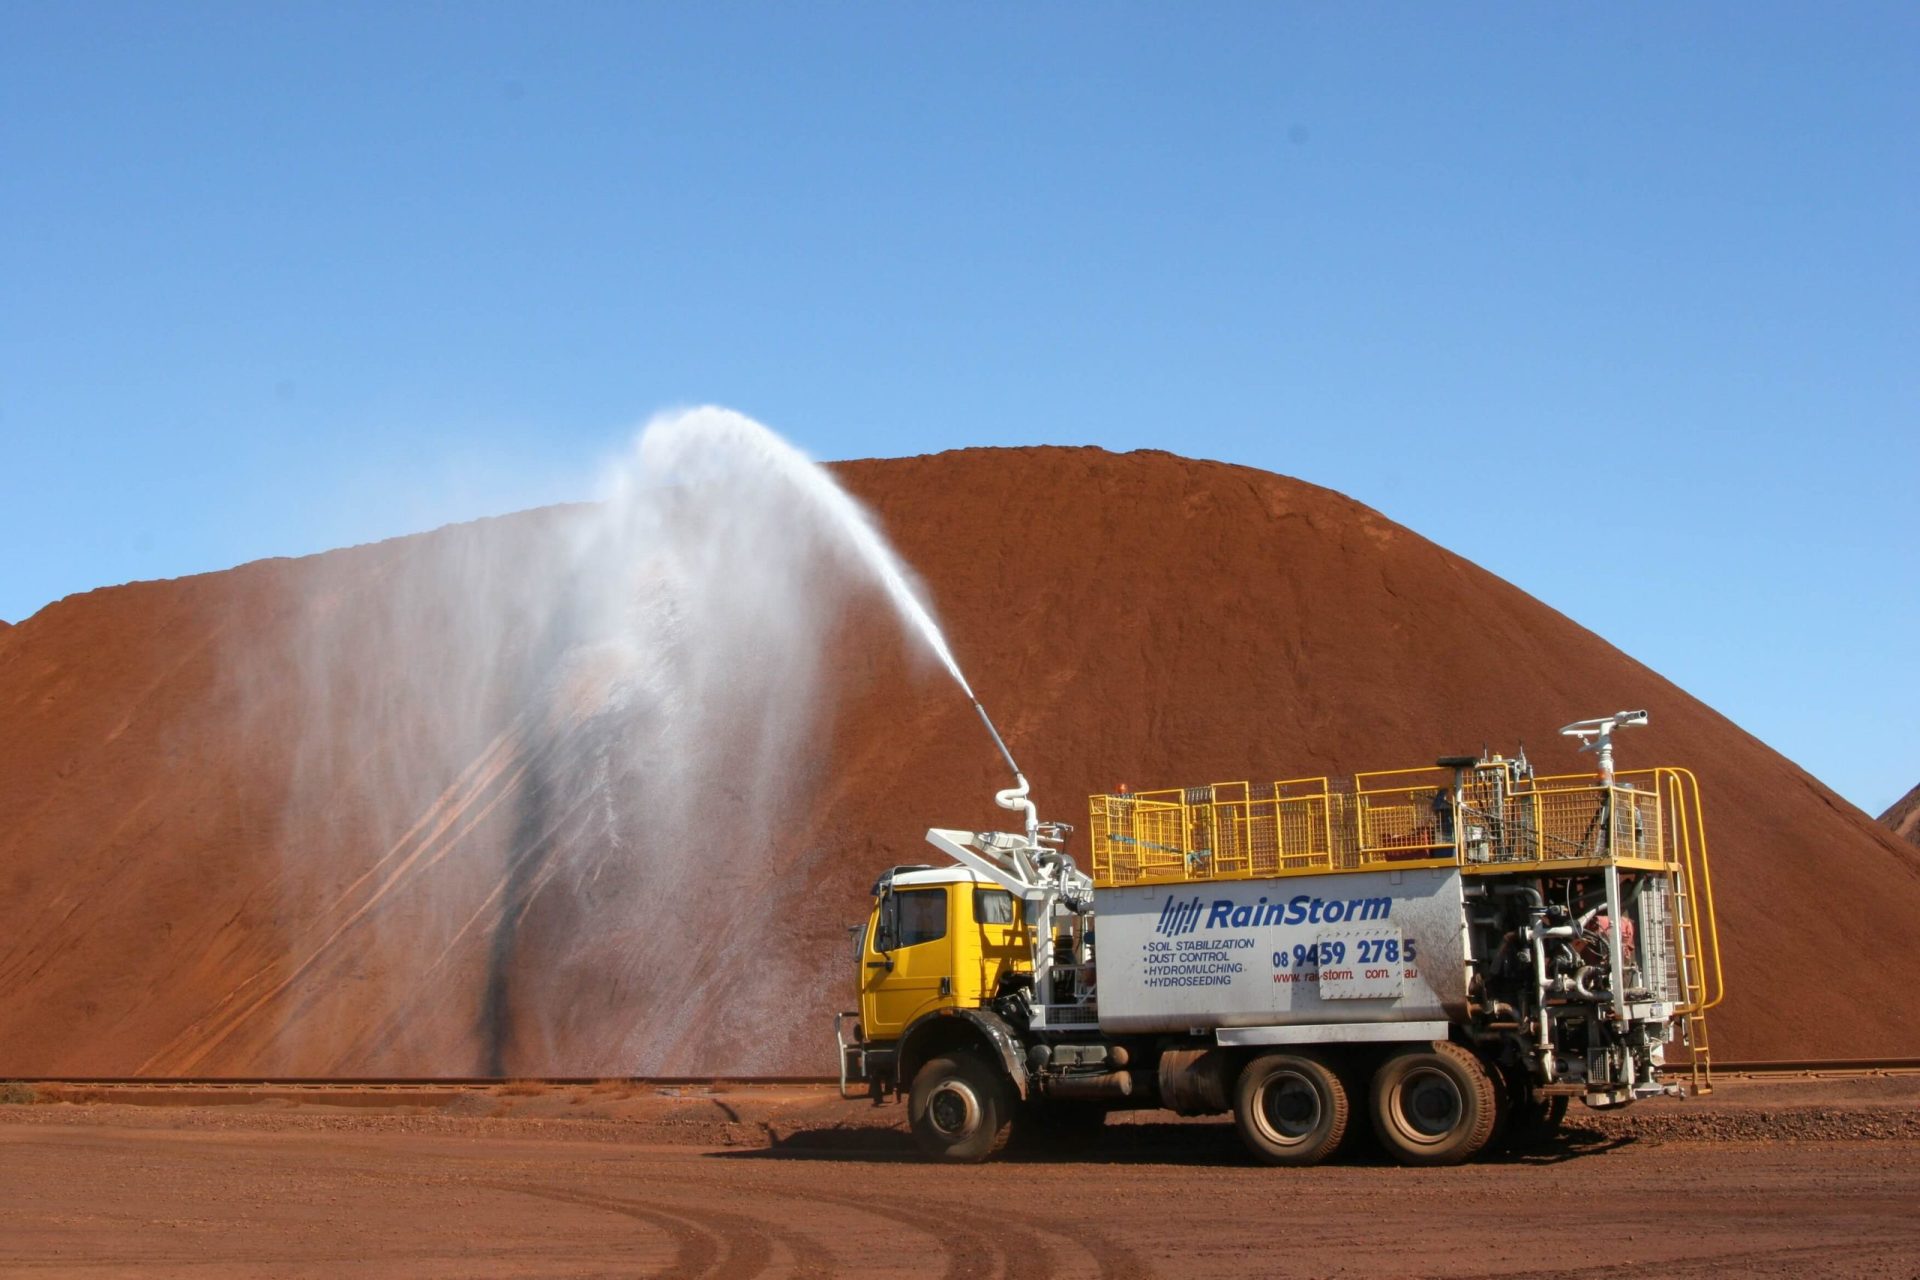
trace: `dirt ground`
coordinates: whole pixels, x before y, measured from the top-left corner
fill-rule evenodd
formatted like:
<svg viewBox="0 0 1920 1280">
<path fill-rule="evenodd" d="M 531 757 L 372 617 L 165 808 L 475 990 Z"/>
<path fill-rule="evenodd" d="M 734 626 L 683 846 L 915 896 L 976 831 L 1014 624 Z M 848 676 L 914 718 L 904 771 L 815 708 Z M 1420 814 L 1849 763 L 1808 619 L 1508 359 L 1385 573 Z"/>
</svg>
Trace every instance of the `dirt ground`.
<svg viewBox="0 0 1920 1280">
<path fill-rule="evenodd" d="M 43 1088 L 39 1102 L 0 1106 L 0 1272 L 9 1275 L 532 1277 L 830 1275 L 1064 1276 L 1576 1275 L 1639 1267 L 1658 1275 L 1920 1275 L 1920 1076 L 1725 1084 L 1710 1098 L 1649 1104 L 1606 1118 L 1576 1107 L 1559 1139 L 1540 1149 L 1448 1170 L 1402 1170 L 1360 1150 L 1315 1171 L 1281 1171 L 1250 1165 L 1228 1126 L 1142 1113 L 1119 1118 L 1084 1156 L 1033 1155 L 974 1168 L 937 1168 L 914 1160 L 897 1108 L 841 1102 L 819 1087 L 553 1088 L 517 1084 L 485 1090 L 301 1092 Z"/>
</svg>

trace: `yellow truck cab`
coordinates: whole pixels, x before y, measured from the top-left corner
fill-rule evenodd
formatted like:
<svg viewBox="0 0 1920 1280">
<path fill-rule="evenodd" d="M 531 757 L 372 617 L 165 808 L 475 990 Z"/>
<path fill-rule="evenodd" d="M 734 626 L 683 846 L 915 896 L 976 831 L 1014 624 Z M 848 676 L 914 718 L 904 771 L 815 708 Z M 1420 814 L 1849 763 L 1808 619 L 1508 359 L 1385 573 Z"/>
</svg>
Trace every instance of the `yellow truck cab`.
<svg viewBox="0 0 1920 1280">
<path fill-rule="evenodd" d="M 851 1079 L 864 1080 L 876 1102 L 885 1095 L 884 1081 L 921 1081 L 912 1109 L 919 1128 L 933 1127 L 960 1141 L 963 1159 L 984 1156 L 1005 1142 L 1022 1090 L 1008 1088 L 1009 1079 L 1024 1081 L 1024 1049 L 1009 1026 L 988 1007 L 995 997 L 1031 984 L 1037 930 L 1016 894 L 968 866 L 897 866 L 875 881 L 870 917 L 855 932 L 860 989 L 857 1023 L 840 1014 L 836 1035 L 854 1054 L 842 1053 L 842 1094 Z M 988 1044 L 999 1061 L 995 1070 L 980 1055 Z"/>
<path fill-rule="evenodd" d="M 999 987 L 1003 974 L 1031 969 L 1032 937 L 1014 895 L 966 867 L 896 867 L 874 885 L 874 908 L 859 934 L 861 970 L 860 1021 L 868 1040 L 898 1041 L 919 1020 L 981 1005 Z"/>
</svg>

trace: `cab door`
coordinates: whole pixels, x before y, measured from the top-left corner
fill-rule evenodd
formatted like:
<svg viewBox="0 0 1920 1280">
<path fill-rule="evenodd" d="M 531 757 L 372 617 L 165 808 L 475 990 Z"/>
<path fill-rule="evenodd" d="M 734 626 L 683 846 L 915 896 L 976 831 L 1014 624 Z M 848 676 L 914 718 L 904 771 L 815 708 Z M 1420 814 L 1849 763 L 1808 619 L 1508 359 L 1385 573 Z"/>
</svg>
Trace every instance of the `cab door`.
<svg viewBox="0 0 1920 1280">
<path fill-rule="evenodd" d="M 962 943 L 956 946 L 957 1002 L 966 1007 L 983 1006 L 995 995 L 1003 972 L 1031 970 L 1032 934 L 1024 919 L 1021 902 L 1005 889 L 979 883 L 958 887 L 962 893 L 971 890 L 965 903 L 955 905 L 967 908 L 963 924 L 956 932 Z"/>
<path fill-rule="evenodd" d="M 953 1004 L 953 885 L 891 888 L 878 901 L 875 916 L 867 932 L 863 966 L 861 1013 L 865 1038 L 876 1041 L 896 1040 L 911 1021 L 934 1008 Z"/>
</svg>

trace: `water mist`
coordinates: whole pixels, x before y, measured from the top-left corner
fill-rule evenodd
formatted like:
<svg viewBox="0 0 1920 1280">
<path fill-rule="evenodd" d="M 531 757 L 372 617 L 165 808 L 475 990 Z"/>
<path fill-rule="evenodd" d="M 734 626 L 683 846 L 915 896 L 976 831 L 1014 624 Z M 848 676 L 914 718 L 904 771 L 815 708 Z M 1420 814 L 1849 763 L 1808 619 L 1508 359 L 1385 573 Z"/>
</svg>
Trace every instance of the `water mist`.
<svg viewBox="0 0 1920 1280">
<path fill-rule="evenodd" d="M 748 1072 L 781 1066 L 790 1050 L 757 1038 L 797 997 L 841 981 L 838 949 L 770 976 L 761 928 L 711 928 L 712 915 L 752 921 L 792 888 L 784 824 L 817 791 L 824 655 L 852 600 L 877 590 L 973 700 L 971 689 L 908 573 L 863 508 L 798 451 L 749 417 L 704 407 L 654 420 L 608 474 L 602 502 L 463 526 L 322 558 L 291 610 L 285 665 L 242 673 L 258 692 L 294 690 L 282 889 L 291 926 L 284 959 L 247 976 L 167 1059 L 176 1069 L 276 1025 L 269 1058 L 284 1070 L 379 1072 L 464 1044 L 471 1060 L 441 1063 L 449 1074 Z"/>
</svg>

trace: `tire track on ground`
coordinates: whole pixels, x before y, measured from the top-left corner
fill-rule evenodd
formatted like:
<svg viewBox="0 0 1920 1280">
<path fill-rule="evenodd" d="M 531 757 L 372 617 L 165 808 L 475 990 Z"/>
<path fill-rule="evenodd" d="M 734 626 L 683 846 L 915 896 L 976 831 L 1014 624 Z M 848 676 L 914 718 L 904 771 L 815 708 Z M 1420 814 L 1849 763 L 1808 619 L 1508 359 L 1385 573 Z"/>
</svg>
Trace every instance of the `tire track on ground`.
<svg viewBox="0 0 1920 1280">
<path fill-rule="evenodd" d="M 933 1237 L 948 1261 L 943 1274 L 950 1280 L 973 1280 L 978 1277 L 998 1275 L 1011 1280 L 1017 1275 L 1042 1280 L 1055 1274 L 1051 1253 L 1032 1232 L 1010 1227 L 998 1234 L 1021 1241 L 1023 1252 L 1018 1264 L 1006 1245 L 984 1236 L 980 1229 L 968 1229 L 956 1224 L 982 1220 L 958 1209 L 950 1214 L 930 1214 L 913 1202 L 802 1191 L 789 1188 L 768 1188 L 773 1193 L 786 1199 L 853 1209 L 878 1217 L 891 1224 L 907 1224 Z"/>
<path fill-rule="evenodd" d="M 669 1205 L 658 1201 L 636 1201 L 598 1193 L 577 1191 L 570 1188 L 521 1186 L 523 1192 L 624 1213 L 635 1210 L 681 1216 L 719 1235 L 727 1248 L 717 1264 L 716 1275 L 731 1278 L 762 1274 L 772 1268 L 774 1245 L 781 1246 L 792 1259 L 792 1275 L 822 1278 L 836 1273 L 836 1260 L 820 1243 L 801 1232 L 751 1215 L 677 1203 Z M 679 1187 L 687 1186 L 684 1180 L 648 1179 Z"/>
<path fill-rule="evenodd" d="M 1913 1246 L 1914 1238 L 1904 1237 L 1853 1243 L 1785 1244 L 1727 1251 L 1698 1256 L 1661 1259 L 1656 1268 L 1660 1274 L 1669 1277 L 1784 1274 L 1823 1274 L 1834 1263 L 1844 1260 L 1899 1257 L 1899 1250 Z M 1519 1275 L 1541 1276 L 1559 1280 L 1616 1275 L 1623 1267 L 1618 1261 L 1585 1267 L 1545 1271 L 1535 1267 L 1484 1274 L 1489 1278 Z"/>
<path fill-rule="evenodd" d="M 677 1276 L 756 1275 L 766 1268 L 764 1259 L 756 1269 L 746 1271 L 720 1270 L 721 1265 L 735 1263 L 738 1252 L 727 1239 L 711 1228 L 681 1215 L 633 1203 L 559 1189 L 502 1182 L 486 1182 L 473 1184 L 512 1193 L 613 1212 L 656 1226 L 674 1243 L 674 1259 L 660 1274 Z"/>
<path fill-rule="evenodd" d="M 765 1176 L 744 1182 L 693 1175 L 682 1178 L 623 1175 L 626 1180 L 662 1183 L 676 1187 L 709 1186 L 722 1193 L 749 1190 L 762 1199 L 796 1201 L 845 1208 L 879 1219 L 889 1227 L 906 1225 L 933 1238 L 947 1259 L 944 1275 L 956 1280 L 997 1274 L 1011 1280 L 1053 1276 L 1061 1273 L 1056 1242 L 1084 1252 L 1093 1264 L 1094 1274 L 1108 1280 L 1134 1280 L 1154 1274 L 1153 1269 L 1128 1247 L 1114 1239 L 1077 1233 L 1067 1223 L 1053 1224 L 1043 1231 L 1009 1223 L 1006 1204 L 978 1205 L 959 1201 L 950 1213 L 929 1213 L 924 1202 L 888 1197 L 844 1195 L 826 1191 L 799 1189 Z M 830 1255 L 821 1255 L 830 1274 L 833 1263 Z M 932 1271 L 932 1259 L 918 1271 Z"/>
<path fill-rule="evenodd" d="M 977 1280 L 981 1277 L 1042 1278 L 1054 1275 L 1052 1252 L 1033 1233 L 1021 1228 L 1006 1228 L 997 1235 L 1014 1237 L 1019 1259 L 1008 1247 L 964 1226 L 967 1221 L 990 1220 L 990 1215 L 975 1216 L 967 1209 L 948 1214 L 930 1213 L 919 1203 L 802 1190 L 764 1178 L 744 1182 L 697 1176 L 622 1176 L 623 1181 L 663 1185 L 682 1190 L 711 1189 L 728 1195 L 748 1191 L 761 1201 L 827 1205 L 878 1218 L 890 1229 L 905 1226 L 932 1238 L 946 1264 L 941 1274 L 952 1280 Z M 835 1260 L 811 1241 L 766 1220 L 712 1210 L 689 1210 L 675 1205 L 674 1212 L 696 1213 L 755 1224 L 752 1229 L 777 1235 L 798 1258 L 803 1251 L 809 1264 L 821 1268 L 818 1274 L 834 1274 Z M 934 1258 L 916 1260 L 911 1274 L 933 1274 Z"/>
<path fill-rule="evenodd" d="M 1007 1280 L 1044 1280 L 1058 1272 L 1054 1252 L 1035 1231 L 1006 1222 L 1006 1206 L 983 1207 L 960 1204 L 943 1213 L 928 1212 L 923 1202 L 872 1196 L 856 1196 L 796 1188 L 757 1178 L 752 1187 L 763 1195 L 793 1201 L 845 1208 L 879 1218 L 889 1226 L 908 1225 L 933 1238 L 947 1259 L 944 1275 L 951 1280 L 974 1280 L 978 1277 L 999 1275 Z M 930 1266 L 913 1268 L 925 1274 Z"/>
<path fill-rule="evenodd" d="M 1081 1235 L 1065 1229 L 1063 1225 L 1051 1229 L 1048 1233 L 1085 1252 L 1094 1262 L 1096 1275 L 1106 1280 L 1144 1280 L 1154 1274 L 1153 1270 L 1127 1247 L 1110 1238 Z"/>
</svg>

